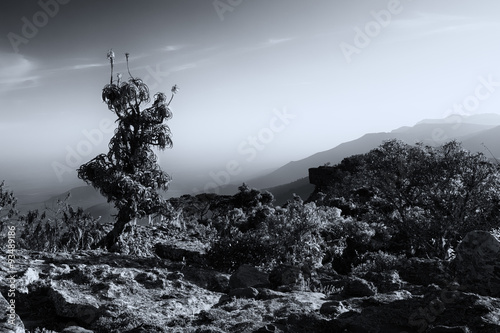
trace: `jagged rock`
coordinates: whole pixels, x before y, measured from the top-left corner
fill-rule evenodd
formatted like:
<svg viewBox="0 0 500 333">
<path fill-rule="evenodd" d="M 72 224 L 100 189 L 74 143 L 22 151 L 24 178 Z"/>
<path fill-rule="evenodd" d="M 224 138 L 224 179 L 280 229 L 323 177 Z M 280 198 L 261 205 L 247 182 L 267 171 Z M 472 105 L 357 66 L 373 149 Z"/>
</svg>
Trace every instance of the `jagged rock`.
<svg viewBox="0 0 500 333">
<path fill-rule="evenodd" d="M 24 333 L 25 329 L 24 325 L 20 318 L 16 313 L 15 302 L 13 306 L 4 298 L 2 294 L 0 294 L 0 332 L 5 333 Z"/>
<path fill-rule="evenodd" d="M 457 247 L 456 256 L 454 263 L 458 281 L 469 290 L 484 295 L 496 297 L 500 297 L 500 243 L 494 236 L 487 232 L 483 231 L 473 231 L 468 233 Z"/>
<path fill-rule="evenodd" d="M 304 290 L 304 277 L 301 269 L 298 267 L 290 265 L 280 265 L 272 270 L 269 276 L 269 280 L 272 287 L 276 289 L 280 287 L 284 290 Z"/>
<path fill-rule="evenodd" d="M 343 291 L 343 295 L 347 297 L 359 297 L 372 296 L 377 293 L 377 289 L 372 283 L 360 278 L 354 277 L 349 277 L 345 283 Z"/>
<path fill-rule="evenodd" d="M 250 265 L 241 265 L 231 276 L 229 282 L 230 289 L 244 288 L 251 287 L 265 287 L 269 286 L 269 275 L 265 273 L 260 271 L 256 268 Z"/>
<path fill-rule="evenodd" d="M 255 299 L 259 295 L 259 291 L 257 289 L 250 287 L 246 288 L 242 288 L 232 289 L 229 293 L 229 297 L 244 298 Z"/>
<path fill-rule="evenodd" d="M 195 243 L 189 242 L 183 242 L 179 241 L 174 244 L 160 243 L 155 244 L 154 249 L 155 253 L 161 258 L 179 262 L 194 263 L 199 264 L 204 263 L 205 259 L 206 252 L 202 244 Z"/>
<path fill-rule="evenodd" d="M 84 294 L 80 292 L 76 285 L 68 281 L 53 281 L 50 286 L 49 292 L 48 294 L 54 305 L 57 315 L 64 317 L 70 318 L 89 324 L 96 320 L 99 314 L 99 308 L 100 304 L 94 296 Z"/>
</svg>

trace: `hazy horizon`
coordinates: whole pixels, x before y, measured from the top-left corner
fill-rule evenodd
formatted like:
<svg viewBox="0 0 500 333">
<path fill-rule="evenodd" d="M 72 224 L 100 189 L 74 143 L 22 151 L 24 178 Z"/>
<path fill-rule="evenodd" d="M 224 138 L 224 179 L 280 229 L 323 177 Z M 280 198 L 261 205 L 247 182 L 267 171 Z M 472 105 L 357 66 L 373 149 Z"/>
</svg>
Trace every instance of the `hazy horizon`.
<svg viewBox="0 0 500 333">
<path fill-rule="evenodd" d="M 359 137 L 366 133 L 390 131 L 402 126 L 412 126 L 422 119 L 443 118 L 451 114 L 500 113 L 500 56 L 498 11 L 500 4 L 493 1 L 413 1 L 409 0 L 369 1 L 275 1 L 211 0 L 153 1 L 7 0 L 0 4 L 0 97 L 2 103 L 0 129 L 0 180 L 15 184 L 26 193 L 30 188 L 42 190 L 46 183 L 63 190 L 84 182 L 77 180 L 74 169 L 106 150 L 113 130 L 114 115 L 100 100 L 102 86 L 109 82 L 109 64 L 105 54 L 112 48 L 116 56 L 115 72 L 127 77 L 124 53 L 130 53 L 131 73 L 145 80 L 153 94 L 159 91 L 168 93 L 175 83 L 181 88 L 171 105 L 174 116 L 168 123 L 173 134 L 174 148 L 158 154 L 162 168 L 176 179 L 204 183 L 213 174 L 231 171 L 231 182 L 301 159 Z"/>
</svg>

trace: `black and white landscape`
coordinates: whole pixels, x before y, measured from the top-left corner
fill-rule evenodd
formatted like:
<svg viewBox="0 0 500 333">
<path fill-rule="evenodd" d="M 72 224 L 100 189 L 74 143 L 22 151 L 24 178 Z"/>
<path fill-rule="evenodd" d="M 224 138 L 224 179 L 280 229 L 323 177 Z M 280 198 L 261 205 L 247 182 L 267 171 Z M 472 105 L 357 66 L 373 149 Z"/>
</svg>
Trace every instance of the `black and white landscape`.
<svg viewBox="0 0 500 333">
<path fill-rule="evenodd" d="M 248 332 L 500 332 L 500 56 L 498 6 L 497 2 L 384 0 L 336 1 L 154 0 L 148 1 L 4 0 L 0 6 L 0 331 L 17 333 Z"/>
</svg>

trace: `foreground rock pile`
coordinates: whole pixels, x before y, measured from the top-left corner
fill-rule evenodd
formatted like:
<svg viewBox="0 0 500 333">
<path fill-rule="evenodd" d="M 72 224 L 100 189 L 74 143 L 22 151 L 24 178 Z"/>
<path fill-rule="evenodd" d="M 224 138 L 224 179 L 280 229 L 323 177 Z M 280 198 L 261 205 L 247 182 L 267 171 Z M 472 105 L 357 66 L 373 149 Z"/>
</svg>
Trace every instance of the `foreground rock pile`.
<svg viewBox="0 0 500 333">
<path fill-rule="evenodd" d="M 430 332 L 500 332 L 500 243 L 488 233 L 471 232 L 457 248 L 456 259 L 450 262 L 413 258 L 399 269 L 385 272 L 370 272 L 357 276 L 342 276 L 329 269 L 306 272 L 297 267 L 282 265 L 268 274 L 248 265 L 244 265 L 231 275 L 220 273 L 203 264 L 204 250 L 182 243 L 177 250 L 170 244 L 158 244 L 154 247 L 156 254 L 142 256 L 90 251 L 75 254 L 19 253 L 16 264 L 16 327 L 9 326 L 5 314 L 8 309 L 8 270 L 5 254 L 0 256 L 1 297 L 0 332 L 34 332 L 36 328 L 45 328 L 45 332 L 121 332 L 334 332 L 371 332 L 375 333 Z"/>
</svg>

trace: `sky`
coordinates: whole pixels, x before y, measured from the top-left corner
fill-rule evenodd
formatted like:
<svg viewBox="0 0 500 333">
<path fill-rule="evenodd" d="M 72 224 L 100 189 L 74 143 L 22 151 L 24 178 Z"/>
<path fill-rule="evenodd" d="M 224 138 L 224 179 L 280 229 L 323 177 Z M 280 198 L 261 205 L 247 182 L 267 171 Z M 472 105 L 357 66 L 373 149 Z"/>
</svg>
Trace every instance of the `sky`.
<svg viewBox="0 0 500 333">
<path fill-rule="evenodd" d="M 265 172 L 357 138 L 368 132 L 386 132 L 402 126 L 410 126 L 425 118 L 443 118 L 450 114 L 500 113 L 500 3 L 492 0 L 342 0 L 143 0 L 1 0 L 0 10 L 0 177 L 20 191 L 35 191 L 48 184 L 62 188 L 84 183 L 76 178 L 75 168 L 107 150 L 116 118 L 101 100 L 101 89 L 110 79 L 110 69 L 106 54 L 110 48 L 116 55 L 115 71 L 127 77 L 124 53 L 129 52 L 131 75 L 144 79 L 152 92 L 168 92 L 175 83 L 180 89 L 170 105 L 174 116 L 168 123 L 173 135 L 174 148 L 159 152 L 160 165 L 175 181 L 236 182 L 257 172 Z"/>
</svg>

